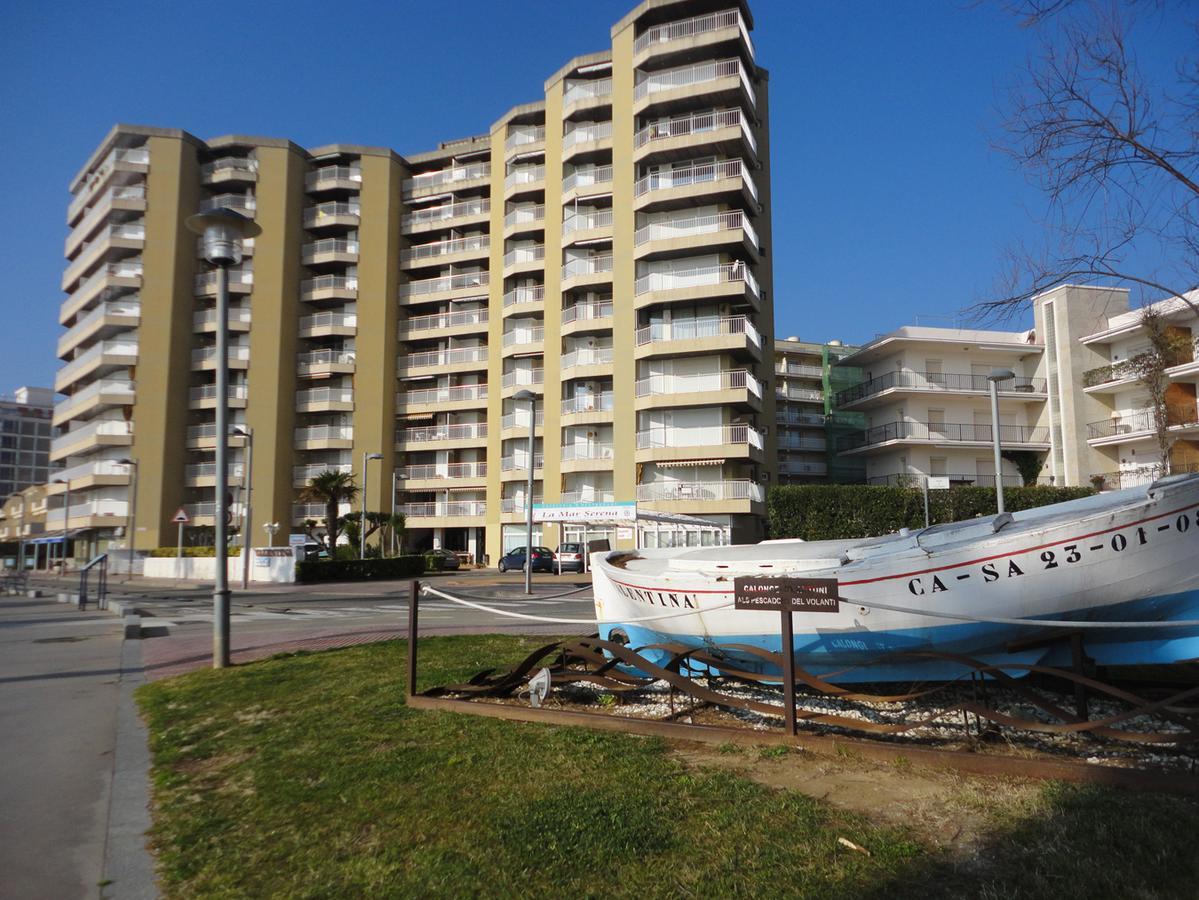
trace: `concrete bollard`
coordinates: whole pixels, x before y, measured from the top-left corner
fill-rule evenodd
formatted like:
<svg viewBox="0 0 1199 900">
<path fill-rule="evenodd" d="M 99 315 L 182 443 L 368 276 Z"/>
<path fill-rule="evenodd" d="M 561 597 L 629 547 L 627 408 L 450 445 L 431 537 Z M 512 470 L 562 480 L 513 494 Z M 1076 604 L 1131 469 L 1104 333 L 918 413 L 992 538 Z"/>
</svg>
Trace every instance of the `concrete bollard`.
<svg viewBox="0 0 1199 900">
<path fill-rule="evenodd" d="M 35 589 L 30 589 L 26 591 L 26 596 L 30 598 L 40 598 L 42 594 L 41 590 Z"/>
<path fill-rule="evenodd" d="M 56 596 L 56 602 L 63 603 L 68 603 L 73 602 L 74 598 L 73 594 L 65 592 L 59 592 Z"/>
<path fill-rule="evenodd" d="M 124 635 L 125 639 L 141 639 L 141 617 L 136 614 L 129 614 L 124 617 Z"/>
</svg>

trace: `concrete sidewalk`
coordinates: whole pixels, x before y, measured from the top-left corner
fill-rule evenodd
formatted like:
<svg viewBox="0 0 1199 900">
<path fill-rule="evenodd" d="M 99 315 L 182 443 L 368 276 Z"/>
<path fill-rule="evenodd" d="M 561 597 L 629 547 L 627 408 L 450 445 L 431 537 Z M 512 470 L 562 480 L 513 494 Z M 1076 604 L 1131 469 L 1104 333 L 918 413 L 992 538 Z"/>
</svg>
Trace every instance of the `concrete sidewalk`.
<svg viewBox="0 0 1199 900">
<path fill-rule="evenodd" d="M 53 600 L 2 597 L 0 601 L 0 747 L 0 898 L 154 897 L 152 862 L 142 836 L 149 824 L 145 737 L 132 702 L 132 690 L 142 674 L 138 641 L 124 641 L 122 620 L 104 611 L 82 612 Z M 124 831 L 114 842 L 109 833 L 113 823 Z"/>
</svg>

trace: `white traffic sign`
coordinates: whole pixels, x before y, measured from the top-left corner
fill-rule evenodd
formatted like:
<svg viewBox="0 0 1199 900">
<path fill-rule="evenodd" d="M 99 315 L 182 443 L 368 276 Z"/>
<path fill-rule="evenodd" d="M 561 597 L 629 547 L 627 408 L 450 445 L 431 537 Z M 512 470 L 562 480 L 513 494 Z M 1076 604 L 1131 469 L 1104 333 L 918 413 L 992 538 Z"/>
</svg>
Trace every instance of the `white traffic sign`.
<svg viewBox="0 0 1199 900">
<path fill-rule="evenodd" d="M 190 519 L 183 507 L 180 507 L 172 519 L 172 523 L 183 524 L 190 524 Z"/>
<path fill-rule="evenodd" d="M 950 490 L 950 478 L 947 476 L 929 476 L 927 479 L 927 487 L 931 490 Z"/>
</svg>

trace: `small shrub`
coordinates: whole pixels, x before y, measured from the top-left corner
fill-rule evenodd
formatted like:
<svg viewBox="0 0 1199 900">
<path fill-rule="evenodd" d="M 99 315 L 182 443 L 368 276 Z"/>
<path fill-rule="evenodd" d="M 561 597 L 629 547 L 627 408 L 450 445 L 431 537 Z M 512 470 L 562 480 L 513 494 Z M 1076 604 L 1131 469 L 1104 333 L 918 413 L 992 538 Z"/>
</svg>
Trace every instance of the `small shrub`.
<svg viewBox="0 0 1199 900">
<path fill-rule="evenodd" d="M 209 546 L 183 546 L 182 555 L 186 558 L 215 558 L 215 547 Z M 149 551 L 149 556 L 156 558 L 173 558 L 177 556 L 178 551 L 176 547 L 158 547 Z M 228 556 L 233 557 L 240 556 L 241 546 L 232 546 L 227 549 Z"/>
<path fill-rule="evenodd" d="M 418 555 L 410 555 L 388 558 L 360 560 L 356 559 L 312 560 L 299 562 L 296 567 L 297 582 L 309 583 L 382 579 L 401 579 L 418 577 L 425 572 L 425 557 Z"/>
</svg>

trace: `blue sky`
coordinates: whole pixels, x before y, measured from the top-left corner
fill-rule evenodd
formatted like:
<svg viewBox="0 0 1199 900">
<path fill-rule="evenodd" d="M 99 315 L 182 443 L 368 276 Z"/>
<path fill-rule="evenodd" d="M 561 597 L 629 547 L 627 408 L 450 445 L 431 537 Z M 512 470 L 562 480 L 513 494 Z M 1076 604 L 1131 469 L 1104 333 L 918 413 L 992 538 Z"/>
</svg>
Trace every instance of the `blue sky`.
<svg viewBox="0 0 1199 900">
<path fill-rule="evenodd" d="M 182 128 L 203 138 L 232 133 L 287 137 L 306 147 L 336 142 L 389 146 L 404 154 L 429 149 L 442 139 L 481 133 L 511 106 L 540 97 L 542 82 L 572 56 L 605 48 L 610 26 L 632 7 L 633 0 L 560 0 L 314 3 L 302 0 L 224 4 L 129 0 L 114 5 L 62 0 L 56 3 L 8 2 L 0 12 L 0 119 L 9 150 L 0 231 L 0 263 L 5 271 L 3 303 L 10 334 L 0 358 L 0 392 L 24 383 L 52 383 L 68 181 L 112 124 L 118 121 Z M 776 332 L 812 340 L 859 342 L 906 323 L 944 324 L 996 285 L 1004 248 L 1015 241 L 1036 241 L 1041 197 L 995 149 L 1003 97 L 1038 41 L 992 3 L 895 0 L 758 0 L 753 5 L 759 61 L 771 71 Z M 1195 33 L 1170 14 L 1143 33 L 1155 61 L 1172 66 Z M 204 71 L 215 64 L 229 69 L 215 79 Z"/>
</svg>

